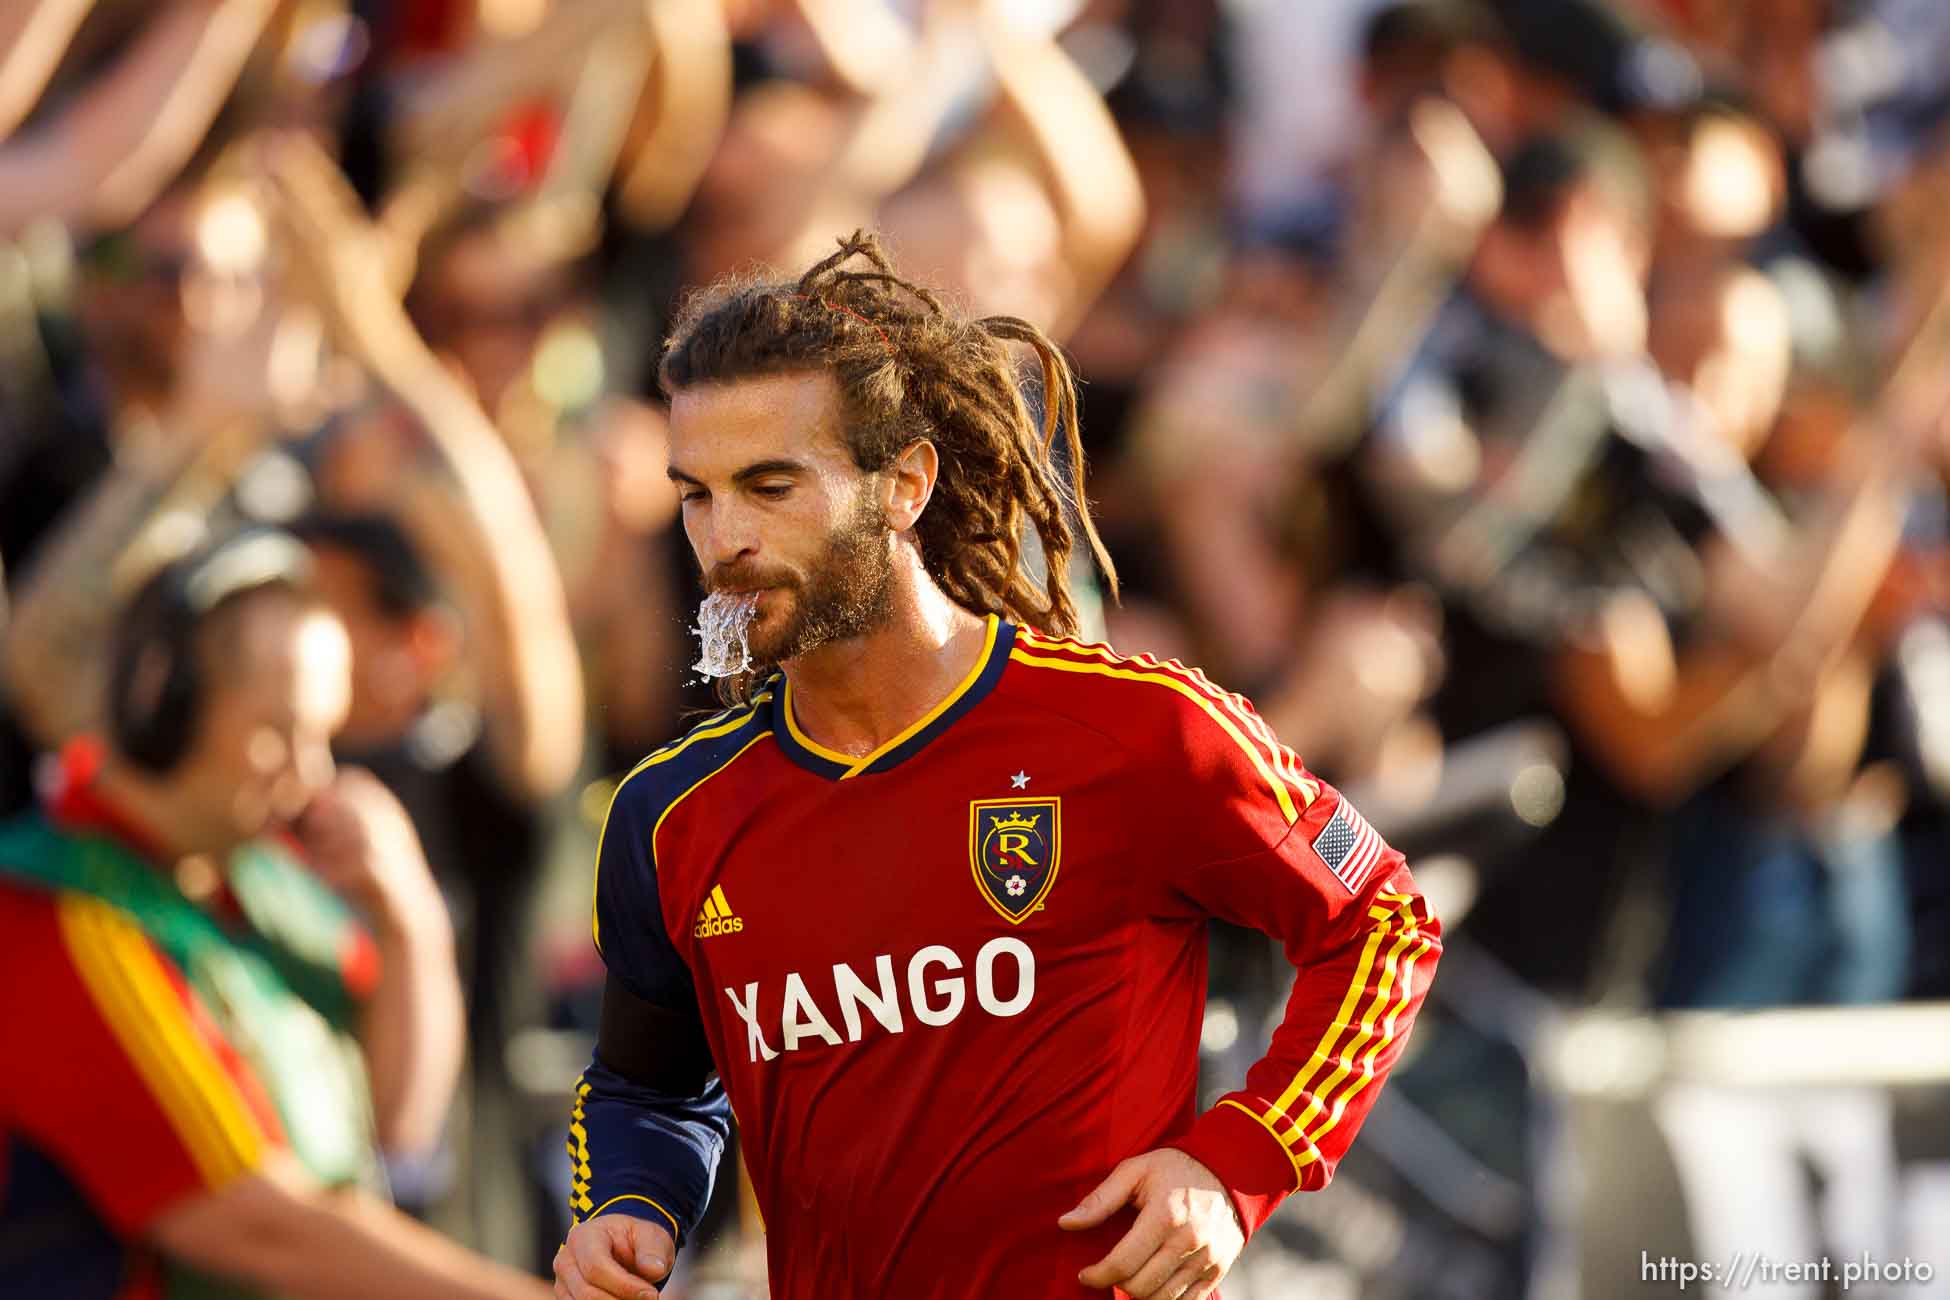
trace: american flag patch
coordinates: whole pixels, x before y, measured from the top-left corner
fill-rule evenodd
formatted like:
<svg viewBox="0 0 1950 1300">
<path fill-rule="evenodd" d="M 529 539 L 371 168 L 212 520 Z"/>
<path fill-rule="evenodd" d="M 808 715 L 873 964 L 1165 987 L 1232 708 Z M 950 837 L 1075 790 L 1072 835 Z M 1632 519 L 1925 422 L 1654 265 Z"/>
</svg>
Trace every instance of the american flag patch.
<svg viewBox="0 0 1950 1300">
<path fill-rule="evenodd" d="M 1385 851 L 1385 844 L 1377 832 L 1352 806 L 1343 800 L 1311 842 L 1314 850 L 1336 878 L 1353 894 L 1358 893 Z"/>
</svg>

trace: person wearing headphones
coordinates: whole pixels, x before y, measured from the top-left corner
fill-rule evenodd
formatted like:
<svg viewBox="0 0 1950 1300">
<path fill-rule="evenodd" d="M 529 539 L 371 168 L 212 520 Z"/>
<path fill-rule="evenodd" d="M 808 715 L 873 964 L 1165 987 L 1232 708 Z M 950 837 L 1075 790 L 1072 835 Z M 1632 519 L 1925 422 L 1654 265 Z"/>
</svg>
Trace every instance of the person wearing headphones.
<svg viewBox="0 0 1950 1300">
<path fill-rule="evenodd" d="M 544 1285 L 477 1257 L 389 1207 L 381 1155 L 432 1145 L 442 1121 L 461 1055 L 461 1009 L 449 923 L 410 821 L 369 774 L 335 768 L 328 742 L 345 715 L 350 687 L 347 633 L 312 593 L 307 549 L 289 534 L 256 528 L 167 565 L 140 587 L 115 624 L 109 662 L 105 737 L 70 743 L 43 789 L 41 810 L 0 827 L 0 1298 L 59 1295 L 77 1300 L 241 1300 L 248 1297 L 466 1298 L 547 1296 Z"/>
</svg>

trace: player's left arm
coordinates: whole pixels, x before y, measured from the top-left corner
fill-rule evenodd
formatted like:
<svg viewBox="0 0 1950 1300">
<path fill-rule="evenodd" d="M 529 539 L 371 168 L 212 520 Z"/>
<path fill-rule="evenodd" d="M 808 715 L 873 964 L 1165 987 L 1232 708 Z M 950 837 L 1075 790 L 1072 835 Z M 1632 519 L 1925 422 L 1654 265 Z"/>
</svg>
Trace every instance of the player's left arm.
<svg viewBox="0 0 1950 1300">
<path fill-rule="evenodd" d="M 568 1300 L 613 1296 L 652 1300 L 709 1202 L 730 1128 L 730 1110 L 699 1011 L 694 976 L 671 941 L 662 913 L 651 834 L 672 796 L 660 777 L 670 770 L 646 761 L 620 783 L 599 837 L 594 936 L 608 972 L 594 1057 L 577 1085 L 568 1141 L 574 1171 L 570 1202 L 574 1225 L 555 1260 L 557 1294 Z"/>
<path fill-rule="evenodd" d="M 1214 1290 L 1248 1238 L 1289 1194 L 1325 1187 L 1401 1053 L 1441 952 L 1441 929 L 1403 861 L 1335 790 L 1308 774 L 1243 700 L 1214 695 L 1212 710 L 1190 720 L 1178 789 L 1158 793 L 1215 853 L 1187 867 L 1163 864 L 1162 914 L 1202 913 L 1278 938 L 1298 973 L 1282 1022 L 1240 1089 L 1225 1096 L 1166 1148 L 1127 1159 L 1062 1222 L 1066 1228 L 1091 1227 L 1127 1203 L 1139 1206 L 1138 1222 L 1105 1259 L 1081 1275 L 1086 1285 L 1121 1285 L 1132 1297 L 1197 1300 Z"/>
</svg>

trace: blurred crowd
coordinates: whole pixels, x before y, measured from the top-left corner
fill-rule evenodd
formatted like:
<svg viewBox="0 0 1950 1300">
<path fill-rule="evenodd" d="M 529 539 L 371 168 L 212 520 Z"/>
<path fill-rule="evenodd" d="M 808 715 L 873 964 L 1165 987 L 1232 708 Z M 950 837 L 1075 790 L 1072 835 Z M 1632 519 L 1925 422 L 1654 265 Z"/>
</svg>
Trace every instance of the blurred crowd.
<svg viewBox="0 0 1950 1300">
<path fill-rule="evenodd" d="M 1589 1007 L 1653 1011 L 1883 1004 L 1950 993 L 1950 221 L 1950 5 L 1908 0 L 19 0 L 0 8 L 0 812 L 31 808 L 61 747 L 100 729 L 116 610 L 159 564 L 252 523 L 291 529 L 350 638 L 353 692 L 334 757 L 375 774 L 408 814 L 458 934 L 470 1062 L 443 1137 L 392 1170 L 399 1199 L 495 1255 L 539 1270 L 560 1237 L 570 1175 L 533 1031 L 592 1032 L 601 979 L 586 921 L 591 842 L 613 779 L 712 701 L 690 667 L 698 583 L 666 478 L 654 358 L 681 293 L 754 263 L 797 272 L 858 226 L 884 231 L 903 269 L 979 314 L 1019 314 L 1061 338 L 1078 363 L 1091 494 L 1125 591 L 1092 616 L 1114 646 L 1203 664 L 1411 855 L 1452 935 L 1452 955 L 1396 1086 L 1401 1141 L 1447 1162 L 1393 1159 L 1384 1111 L 1343 1175 L 1373 1194 L 1340 1218 L 1294 1205 L 1241 1266 L 1245 1300 L 1356 1278 L 1320 1295 L 1524 1295 L 1557 1250 L 1552 1119 L 1534 1055 L 1538 1024 Z M 1872 1108 L 1835 1159 L 1783 1117 L 1769 1139 L 1822 1176 L 1770 1182 L 1768 1203 L 1731 1208 L 1707 1169 L 1678 1168 L 1695 1241 L 1753 1249 L 1760 1223 L 1788 1248 L 1902 1250 L 1898 1164 Z M 1206 1043 L 1217 1082 L 1284 997 L 1256 943 L 1220 935 Z M 743 1296 L 737 1198 L 728 1194 L 676 1294 Z M 1757 1112 L 1695 1095 L 1660 1112 L 1675 1149 Z"/>
</svg>

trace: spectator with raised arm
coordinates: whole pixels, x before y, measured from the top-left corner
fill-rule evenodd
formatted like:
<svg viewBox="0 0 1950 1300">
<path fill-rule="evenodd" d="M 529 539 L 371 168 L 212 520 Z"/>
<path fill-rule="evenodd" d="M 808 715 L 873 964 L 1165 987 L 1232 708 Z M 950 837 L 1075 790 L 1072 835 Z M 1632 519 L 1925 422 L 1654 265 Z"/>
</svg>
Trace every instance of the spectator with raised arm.
<svg viewBox="0 0 1950 1300">
<path fill-rule="evenodd" d="M 138 215 L 160 194 L 200 146 L 276 8 L 275 0 L 173 0 L 146 22 L 135 41 L 109 73 L 89 84 L 49 119 L 0 141 L 0 234 L 13 235 L 41 217 L 88 229 L 114 228 Z"/>
<path fill-rule="evenodd" d="M 27 117 L 52 79 L 74 34 L 93 8 L 95 0 L 23 0 L 0 13 L 0 139 L 4 139 Z"/>
<path fill-rule="evenodd" d="M 886 206 L 883 219 L 889 235 L 911 250 L 909 258 L 980 312 L 1022 315 L 1064 337 L 1071 333 L 1132 251 L 1144 223 L 1144 197 L 1133 161 L 1099 93 L 1038 16 L 1032 23 L 999 3 L 980 3 L 964 10 L 979 36 L 984 65 L 993 75 L 998 93 L 985 129 Z"/>
</svg>

